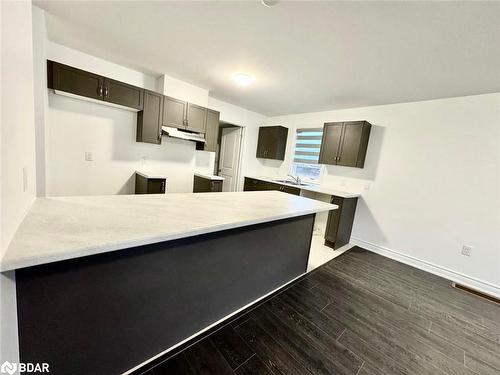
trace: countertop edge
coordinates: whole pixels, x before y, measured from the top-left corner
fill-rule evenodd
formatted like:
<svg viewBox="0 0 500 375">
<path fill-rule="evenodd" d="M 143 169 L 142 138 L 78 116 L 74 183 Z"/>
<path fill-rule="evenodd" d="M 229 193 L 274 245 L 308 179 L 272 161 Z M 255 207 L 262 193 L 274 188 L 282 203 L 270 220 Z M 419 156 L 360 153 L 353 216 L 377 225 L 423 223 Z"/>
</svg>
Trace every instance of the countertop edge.
<svg viewBox="0 0 500 375">
<path fill-rule="evenodd" d="M 117 251 L 135 247 L 190 237 L 231 229 L 269 222 L 333 210 L 330 208 L 314 208 L 298 212 L 282 214 L 250 220 L 228 224 L 217 225 L 206 228 L 201 228 L 164 236 L 157 236 L 152 238 L 138 239 L 111 244 L 104 244 L 98 248 L 92 247 L 62 254 L 58 254 L 55 256 L 38 257 L 37 259 L 20 259 L 10 262 L 6 262 L 2 259 L 0 262 L 0 272 L 6 272 L 29 267 L 35 266 L 94 255 Z M 337 209 L 338 205 L 332 205 L 333 209 Z"/>
</svg>

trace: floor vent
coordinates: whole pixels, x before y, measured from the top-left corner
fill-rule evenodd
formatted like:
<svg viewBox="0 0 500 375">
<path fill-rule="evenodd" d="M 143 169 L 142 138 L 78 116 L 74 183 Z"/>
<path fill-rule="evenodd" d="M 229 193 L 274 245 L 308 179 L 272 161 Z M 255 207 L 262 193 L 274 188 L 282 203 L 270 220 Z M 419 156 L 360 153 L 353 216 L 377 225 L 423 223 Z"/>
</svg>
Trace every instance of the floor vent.
<svg viewBox="0 0 500 375">
<path fill-rule="evenodd" d="M 452 286 L 457 289 L 461 290 L 490 301 L 495 303 L 500 304 L 500 299 L 484 293 L 478 291 L 463 285 L 452 282 Z"/>
</svg>

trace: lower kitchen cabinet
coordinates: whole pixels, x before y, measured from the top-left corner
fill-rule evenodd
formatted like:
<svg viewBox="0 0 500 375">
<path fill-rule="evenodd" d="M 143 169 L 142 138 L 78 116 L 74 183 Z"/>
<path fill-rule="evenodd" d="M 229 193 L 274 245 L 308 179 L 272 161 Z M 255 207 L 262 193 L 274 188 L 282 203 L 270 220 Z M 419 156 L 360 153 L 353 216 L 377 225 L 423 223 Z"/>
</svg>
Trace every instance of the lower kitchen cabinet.
<svg viewBox="0 0 500 375">
<path fill-rule="evenodd" d="M 329 212 L 327 224 L 325 232 L 325 245 L 334 249 L 337 249 L 349 243 L 354 219 L 357 202 L 357 198 L 345 198 L 334 196 L 332 196 L 331 203 L 336 205 L 340 208 Z"/>
<path fill-rule="evenodd" d="M 166 178 L 148 178 L 136 172 L 135 190 L 135 194 L 165 194 L 166 190 Z"/>
<path fill-rule="evenodd" d="M 295 195 L 300 195 L 300 189 L 298 188 L 288 186 L 279 184 L 256 179 L 252 178 L 245 177 L 244 184 L 244 191 L 257 191 L 276 190 Z"/>
<path fill-rule="evenodd" d="M 213 179 L 199 176 L 195 175 L 194 178 L 193 189 L 193 193 L 208 192 L 222 192 L 223 179 L 220 179 L 215 180 Z"/>
</svg>

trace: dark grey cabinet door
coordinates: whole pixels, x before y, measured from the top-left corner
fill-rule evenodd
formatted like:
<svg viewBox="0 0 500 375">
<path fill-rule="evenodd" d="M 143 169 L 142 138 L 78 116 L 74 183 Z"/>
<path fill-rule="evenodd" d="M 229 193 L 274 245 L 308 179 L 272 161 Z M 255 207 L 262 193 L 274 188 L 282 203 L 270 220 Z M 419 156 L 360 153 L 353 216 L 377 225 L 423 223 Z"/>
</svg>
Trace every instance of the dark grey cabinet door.
<svg viewBox="0 0 500 375">
<path fill-rule="evenodd" d="M 339 209 L 329 211 L 327 224 L 325 232 L 325 245 L 335 249 L 337 249 L 349 243 L 353 225 L 358 198 L 345 198 L 334 196 L 332 196 L 331 203 L 339 206 Z"/>
<path fill-rule="evenodd" d="M 274 159 L 279 160 L 284 160 L 286 148 L 288 129 L 282 126 L 267 126 L 265 127 L 260 127 L 259 132 L 256 156 L 258 158 Z"/>
<path fill-rule="evenodd" d="M 160 94 L 146 90 L 144 94 L 144 101 L 143 110 L 138 113 L 137 122 L 137 130 L 136 141 L 141 142 L 159 144 L 161 143 L 162 110 L 163 96 Z"/>
<path fill-rule="evenodd" d="M 104 80 L 101 76 L 62 64 L 50 61 L 48 61 L 48 86 L 53 89 L 62 91 L 73 94 L 95 99 L 103 99 L 104 89 Z"/>
<path fill-rule="evenodd" d="M 339 206 L 339 209 L 329 211 L 326 229 L 325 230 L 325 241 L 333 245 L 336 242 L 340 219 L 342 208 L 343 199 L 339 197 L 332 197 L 331 203 Z"/>
<path fill-rule="evenodd" d="M 139 109 L 139 110 L 143 108 L 143 103 L 144 89 L 131 85 L 122 82 L 116 81 L 105 77 L 104 84 L 104 100 L 108 102 L 132 108 Z"/>
<path fill-rule="evenodd" d="M 367 121 L 355 121 L 347 122 L 325 123 L 324 128 L 319 160 L 319 164 L 325 164 L 338 165 L 363 168 L 368 144 L 371 126 Z"/>
<path fill-rule="evenodd" d="M 337 162 L 337 165 L 348 166 L 357 166 L 358 157 L 360 150 L 364 121 L 358 122 L 347 122 L 343 123 L 342 141 L 341 142 L 340 150 Z"/>
<path fill-rule="evenodd" d="M 215 152 L 217 147 L 217 143 L 219 128 L 219 119 L 220 113 L 216 111 L 208 109 L 207 114 L 206 126 L 205 133 L 205 138 L 206 142 L 204 146 L 204 150 L 207 151 Z"/>
<path fill-rule="evenodd" d="M 147 188 L 147 194 L 163 194 L 165 193 L 166 185 L 166 180 L 164 179 L 148 179 Z"/>
<path fill-rule="evenodd" d="M 342 136 L 343 122 L 335 122 L 333 123 L 325 123 L 323 130 L 323 134 L 320 152 L 319 161 L 320 164 L 331 164 L 336 165 L 339 157 L 339 152 Z"/>
<path fill-rule="evenodd" d="M 207 108 L 203 107 L 190 103 L 188 103 L 186 113 L 186 126 L 187 124 L 186 130 L 201 133 L 205 133 L 206 122 L 207 112 Z"/>
<path fill-rule="evenodd" d="M 186 115 L 186 111 L 187 103 L 184 101 L 170 97 L 164 96 L 163 107 L 163 117 L 162 124 L 165 126 L 173 127 L 181 129 L 186 129 L 186 120 L 185 122 Z"/>
<path fill-rule="evenodd" d="M 166 191 L 166 179 L 159 178 L 151 179 L 145 177 L 141 175 L 136 173 L 135 178 L 136 178 L 135 185 L 135 194 L 164 194 Z"/>
</svg>

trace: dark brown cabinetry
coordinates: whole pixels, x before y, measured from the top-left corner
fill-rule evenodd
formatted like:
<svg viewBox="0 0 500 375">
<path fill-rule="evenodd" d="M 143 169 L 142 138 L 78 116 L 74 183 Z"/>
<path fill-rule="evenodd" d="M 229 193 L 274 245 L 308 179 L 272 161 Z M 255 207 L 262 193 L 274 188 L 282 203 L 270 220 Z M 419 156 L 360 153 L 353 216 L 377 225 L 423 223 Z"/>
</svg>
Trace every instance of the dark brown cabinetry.
<svg viewBox="0 0 500 375">
<path fill-rule="evenodd" d="M 168 96 L 163 96 L 163 126 L 173 127 L 181 129 L 185 129 L 186 125 L 186 112 L 187 102 L 176 99 Z"/>
<path fill-rule="evenodd" d="M 288 133 L 288 128 L 281 126 L 268 126 L 264 127 L 260 127 L 259 130 L 258 142 L 256 156 L 258 158 L 274 159 L 279 160 L 284 160 Z"/>
<path fill-rule="evenodd" d="M 76 95 L 104 101 L 115 104 L 137 109 L 143 109 L 143 101 L 144 89 L 130 85 L 104 77 L 79 69 L 55 62 L 51 61 L 47 61 L 48 83 L 48 87 L 53 89 L 69 93 Z"/>
<path fill-rule="evenodd" d="M 245 177 L 244 184 L 244 191 L 258 191 L 275 190 L 284 192 L 295 195 L 300 195 L 300 189 L 298 188 L 288 186 L 270 182 L 265 181 L 247 177 Z"/>
<path fill-rule="evenodd" d="M 136 141 L 148 143 L 161 144 L 162 107 L 163 101 L 162 95 L 155 92 L 149 91 L 146 90 L 144 94 L 144 101 L 143 110 L 138 113 L 137 120 L 137 128 Z"/>
<path fill-rule="evenodd" d="M 325 245 L 335 249 L 337 249 L 349 243 L 354 219 L 357 202 L 357 198 L 345 198 L 334 196 L 332 196 L 331 203 L 339 206 L 339 209 L 329 211 L 327 224 L 325 232 Z"/>
<path fill-rule="evenodd" d="M 102 100 L 104 92 L 104 78 L 98 75 L 55 62 L 47 61 L 48 87 L 53 89 L 62 91 L 73 94 L 95 99 Z"/>
<path fill-rule="evenodd" d="M 322 142 L 320 151 L 319 162 L 321 164 L 339 165 L 344 166 L 363 168 L 371 129 L 371 124 L 366 121 L 355 121 L 351 122 L 341 122 L 325 123 L 324 125 Z"/>
<path fill-rule="evenodd" d="M 148 143 L 161 144 L 162 125 L 198 133 L 205 133 L 206 143 L 200 143 L 196 145 L 196 149 L 215 152 L 217 147 L 217 140 L 219 128 L 219 112 L 194 104 L 154 92 L 56 62 L 47 60 L 48 88 L 63 92 L 106 102 L 139 110 L 137 118 L 137 130 L 136 141 Z"/>
<path fill-rule="evenodd" d="M 187 103 L 186 112 L 186 130 L 199 133 L 205 133 L 206 126 L 207 108 L 196 105 L 191 103 Z"/>
<path fill-rule="evenodd" d="M 208 151 L 215 152 L 217 148 L 218 135 L 219 129 L 219 121 L 220 113 L 216 111 L 208 109 L 207 111 L 205 131 L 205 143 L 202 149 Z"/>
<path fill-rule="evenodd" d="M 135 194 L 165 194 L 166 190 L 166 178 L 148 178 L 136 172 L 135 190 Z"/>
<path fill-rule="evenodd" d="M 184 130 L 200 133 L 205 133 L 207 112 L 207 108 L 166 96 L 164 97 L 163 112 L 163 125 L 165 126 L 178 128 Z"/>
<path fill-rule="evenodd" d="M 194 175 L 193 189 L 193 193 L 208 192 L 222 192 L 222 190 L 223 180 L 215 180 L 208 178 Z"/>
</svg>

